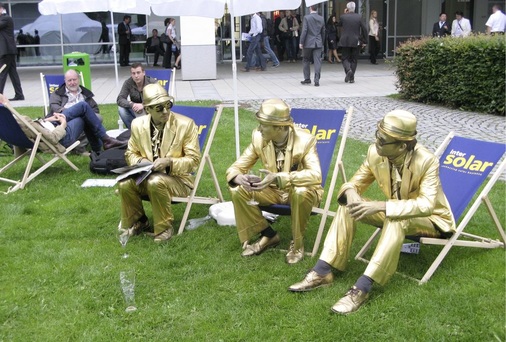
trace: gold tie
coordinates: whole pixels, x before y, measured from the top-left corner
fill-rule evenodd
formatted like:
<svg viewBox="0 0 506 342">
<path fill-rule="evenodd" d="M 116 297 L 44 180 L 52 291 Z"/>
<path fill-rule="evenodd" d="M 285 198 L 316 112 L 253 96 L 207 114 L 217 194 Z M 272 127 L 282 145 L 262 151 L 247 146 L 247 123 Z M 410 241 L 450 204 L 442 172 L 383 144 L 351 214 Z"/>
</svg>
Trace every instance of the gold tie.
<svg viewBox="0 0 506 342">
<path fill-rule="evenodd" d="M 391 198 L 394 199 L 400 199 L 400 189 L 401 177 L 398 169 L 396 166 L 392 165 L 391 170 L 392 194 Z"/>
</svg>

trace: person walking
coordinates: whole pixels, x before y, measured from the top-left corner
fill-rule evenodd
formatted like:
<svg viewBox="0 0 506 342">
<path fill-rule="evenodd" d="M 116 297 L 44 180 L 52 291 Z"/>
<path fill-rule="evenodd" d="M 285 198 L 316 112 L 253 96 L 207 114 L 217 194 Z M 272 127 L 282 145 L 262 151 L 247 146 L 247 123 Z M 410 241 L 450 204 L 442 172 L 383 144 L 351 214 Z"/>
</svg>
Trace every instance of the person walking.
<svg viewBox="0 0 506 342">
<path fill-rule="evenodd" d="M 6 12 L 4 5 L 0 2 L 0 65 L 5 65 L 5 69 L 0 74 L 0 94 L 3 94 L 6 81 L 8 75 L 12 82 L 15 93 L 15 97 L 8 100 L 10 101 L 25 100 L 23 93 L 19 76 L 17 72 L 16 60 L 17 50 L 16 43 L 14 37 L 14 28 L 13 19 Z"/>
<path fill-rule="evenodd" d="M 346 75 L 345 80 L 346 83 L 355 83 L 355 78 L 354 78 L 357 66 L 357 61 L 361 46 L 366 44 L 367 29 L 365 24 L 362 19 L 361 15 L 355 12 L 355 8 L 356 6 L 354 2 L 348 2 L 346 6 L 345 12 L 339 19 L 338 26 L 342 27 L 341 35 L 338 46 L 341 47 L 342 55 L 343 67 Z"/>
<path fill-rule="evenodd" d="M 337 53 L 338 34 L 337 25 L 337 19 L 334 13 L 329 18 L 327 22 L 326 29 L 326 33 L 328 49 L 327 56 L 328 61 L 332 64 L 333 62 L 333 56 L 337 63 L 340 63 L 341 61 Z"/>
<path fill-rule="evenodd" d="M 371 64 L 377 64 L 376 57 L 379 51 L 379 24 L 377 20 L 377 11 L 372 10 L 370 14 L 369 27 L 369 46 L 370 60 Z"/>
<path fill-rule="evenodd" d="M 311 84 L 310 73 L 310 64 L 312 60 L 314 63 L 314 85 L 318 88 L 320 79 L 321 67 L 321 58 L 325 33 L 325 23 L 323 17 L 317 13 L 317 5 L 313 5 L 309 7 L 310 9 L 310 14 L 304 17 L 302 30 L 300 38 L 299 48 L 303 50 L 303 70 L 304 80 L 300 82 L 304 85 L 307 84 Z"/>
</svg>

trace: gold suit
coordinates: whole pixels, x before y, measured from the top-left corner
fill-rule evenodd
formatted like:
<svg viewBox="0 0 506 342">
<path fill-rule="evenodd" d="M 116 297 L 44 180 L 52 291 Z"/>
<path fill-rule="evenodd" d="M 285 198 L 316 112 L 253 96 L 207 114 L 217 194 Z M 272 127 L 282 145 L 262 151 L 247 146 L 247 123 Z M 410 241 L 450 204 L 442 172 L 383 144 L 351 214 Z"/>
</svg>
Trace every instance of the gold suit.
<svg viewBox="0 0 506 342">
<path fill-rule="evenodd" d="M 171 206 L 171 200 L 173 196 L 183 197 L 187 196 L 193 187 L 193 177 L 190 173 L 195 171 L 200 161 L 200 153 L 197 127 L 193 120 L 181 115 L 171 112 L 169 119 L 163 130 L 163 135 L 160 147 L 160 158 L 171 158 L 171 164 L 169 173 L 155 172 L 139 185 L 135 184 L 135 178 L 130 178 L 119 183 L 119 189 L 121 200 L 121 220 L 122 228 L 129 228 L 145 214 L 142 204 L 142 197 L 149 197 L 152 207 L 154 226 L 154 233 L 158 234 L 172 227 L 173 217 Z M 131 128 L 131 136 L 125 156 L 128 165 L 132 165 L 140 162 L 144 159 L 154 162 L 151 138 L 151 115 L 146 115 L 133 120 Z"/>
<path fill-rule="evenodd" d="M 436 156 L 418 143 L 413 151 L 408 153 L 404 163 L 400 188 L 400 200 L 392 199 L 390 163 L 388 159 L 379 155 L 374 144 L 370 146 L 365 160 L 361 166 L 349 182 L 342 185 L 338 194 L 339 208 L 328 232 L 320 259 L 328 263 L 338 270 L 345 270 L 348 261 L 350 248 L 355 233 L 356 223 L 347 210 L 345 191 L 352 188 L 362 195 L 375 179 L 387 199 L 386 204 L 386 213 L 380 213 L 366 217 L 361 221 L 382 228 L 382 232 L 377 246 L 364 274 L 383 286 L 396 271 L 401 248 L 406 235 L 411 236 L 428 236 L 437 237 L 455 232 L 455 222 L 448 202 L 443 192 L 439 177 L 439 162 Z"/>
<path fill-rule="evenodd" d="M 282 173 L 277 171 L 275 149 L 272 141 L 266 142 L 258 130 L 253 130 L 251 143 L 239 158 L 226 172 L 226 177 L 229 184 L 235 213 L 236 222 L 239 238 L 241 242 L 249 241 L 252 237 L 268 227 L 268 223 L 262 215 L 258 206 L 251 206 L 246 203 L 252 196 L 251 192 L 244 190 L 242 186 L 233 185 L 232 181 L 238 174 L 246 174 L 260 159 L 263 168 L 278 174 L 276 184 L 255 193 L 255 198 L 261 205 L 280 204 L 291 204 L 291 218 L 292 234 L 295 250 L 303 247 L 303 238 L 306 226 L 313 206 L 317 205 L 321 199 L 323 193 L 320 164 L 316 148 L 316 140 L 314 136 L 300 129 L 290 126 L 284 164 Z"/>
</svg>

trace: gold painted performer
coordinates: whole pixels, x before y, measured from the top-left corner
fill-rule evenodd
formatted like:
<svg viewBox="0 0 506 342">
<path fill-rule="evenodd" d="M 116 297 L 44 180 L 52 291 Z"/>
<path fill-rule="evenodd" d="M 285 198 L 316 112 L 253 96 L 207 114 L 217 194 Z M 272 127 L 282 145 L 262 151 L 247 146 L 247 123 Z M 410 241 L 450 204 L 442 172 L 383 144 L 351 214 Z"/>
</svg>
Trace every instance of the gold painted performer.
<svg viewBox="0 0 506 342">
<path fill-rule="evenodd" d="M 332 283 L 333 277 L 332 268 L 342 271 L 346 268 L 357 221 L 373 225 L 382 228 L 381 236 L 373 255 L 364 273 L 350 290 L 332 307 L 332 311 L 342 314 L 348 314 L 358 310 L 368 297 L 374 281 L 384 286 L 397 269 L 400 252 L 405 236 L 447 237 L 455 233 L 455 222 L 448 202 L 443 192 L 439 177 L 439 159 L 416 141 L 416 117 L 408 111 L 396 110 L 387 114 L 377 123 L 376 142 L 369 147 L 366 159 L 350 181 L 342 185 L 337 197 L 340 205 L 327 235 L 322 253 L 315 266 L 302 281 L 289 287 L 289 291 L 298 292 L 307 291 Z M 387 199 L 383 201 L 368 201 L 361 196 L 375 180 Z"/>
<path fill-rule="evenodd" d="M 303 236 L 313 206 L 318 204 L 323 193 L 320 164 L 316 148 L 316 140 L 314 136 L 301 129 L 294 127 L 289 106 L 280 99 L 270 99 L 264 101 L 255 116 L 259 122 L 259 127 L 253 131 L 251 143 L 239 158 L 226 172 L 227 181 L 229 185 L 234 207 L 238 235 L 244 249 L 241 255 L 246 257 L 260 254 L 266 249 L 277 245 L 280 241 L 278 233 L 273 229 L 262 215 L 258 205 L 247 204 L 253 197 L 260 205 L 281 204 L 291 203 L 292 244 L 285 260 L 290 264 L 296 263 L 303 259 L 304 253 Z M 262 162 L 263 167 L 260 171 L 266 176 L 262 181 L 260 177 L 248 174 L 258 160 Z M 254 244 L 248 242 L 259 233 L 260 237 Z"/>
<path fill-rule="evenodd" d="M 174 219 L 171 207 L 171 200 L 173 196 L 184 197 L 188 196 L 193 186 L 194 179 L 190 173 L 195 171 L 200 161 L 200 152 L 198 138 L 198 130 L 194 121 L 182 115 L 170 111 L 175 99 L 168 95 L 162 86 L 157 83 L 145 86 L 143 93 L 143 104 L 148 115 L 136 118 L 132 121 L 131 136 L 125 156 L 128 166 L 143 162 L 153 162 L 153 173 L 136 186 L 136 178 L 129 178 L 119 183 L 119 192 L 121 199 L 121 229 L 126 230 L 132 236 L 151 229 L 142 204 L 142 197 L 148 196 L 152 206 L 154 226 L 154 242 L 160 242 L 169 240 L 173 233 L 172 223 Z"/>
</svg>

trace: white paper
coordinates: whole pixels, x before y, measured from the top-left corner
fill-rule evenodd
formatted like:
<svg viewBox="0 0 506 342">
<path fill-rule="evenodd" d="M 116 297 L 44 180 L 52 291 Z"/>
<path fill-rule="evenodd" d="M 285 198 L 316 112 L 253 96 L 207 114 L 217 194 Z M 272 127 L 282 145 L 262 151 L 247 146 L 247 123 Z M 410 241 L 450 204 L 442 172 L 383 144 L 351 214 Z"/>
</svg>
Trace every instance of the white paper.
<svg viewBox="0 0 506 342">
<path fill-rule="evenodd" d="M 88 179 L 80 186 L 83 187 L 113 187 L 116 183 L 117 182 L 116 179 Z"/>
</svg>

